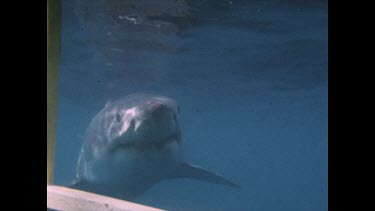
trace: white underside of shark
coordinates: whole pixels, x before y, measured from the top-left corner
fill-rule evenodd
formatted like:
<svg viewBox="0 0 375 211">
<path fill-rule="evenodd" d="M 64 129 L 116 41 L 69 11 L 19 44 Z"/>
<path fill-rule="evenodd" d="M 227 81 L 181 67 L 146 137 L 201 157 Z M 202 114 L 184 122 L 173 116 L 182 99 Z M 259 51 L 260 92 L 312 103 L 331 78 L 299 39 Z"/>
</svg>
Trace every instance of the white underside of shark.
<svg viewBox="0 0 375 211">
<path fill-rule="evenodd" d="M 239 186 L 220 176 L 199 167 L 188 164 L 183 161 L 183 152 L 179 118 L 180 109 L 175 101 L 168 97 L 144 94 L 136 94 L 109 104 L 93 118 L 86 132 L 85 138 L 78 163 L 77 176 L 76 180 L 71 187 L 113 197 L 132 200 L 139 196 L 158 182 L 165 179 L 180 178 L 190 178 L 235 187 Z"/>
</svg>

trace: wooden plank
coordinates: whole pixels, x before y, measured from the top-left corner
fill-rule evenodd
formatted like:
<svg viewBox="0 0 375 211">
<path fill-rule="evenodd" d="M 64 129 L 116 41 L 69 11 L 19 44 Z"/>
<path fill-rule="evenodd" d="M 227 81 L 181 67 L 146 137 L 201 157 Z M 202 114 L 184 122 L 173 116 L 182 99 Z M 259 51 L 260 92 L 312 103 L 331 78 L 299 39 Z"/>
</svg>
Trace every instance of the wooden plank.
<svg viewBox="0 0 375 211">
<path fill-rule="evenodd" d="M 54 159 L 55 135 L 56 123 L 57 108 L 58 86 L 58 80 L 60 57 L 60 15 L 60 0 L 47 0 L 47 184 L 52 184 L 53 165 Z"/>
<path fill-rule="evenodd" d="M 138 204 L 117 199 L 96 194 L 87 192 L 64 187 L 57 186 L 47 185 L 47 208 L 64 211 L 128 211 L 163 211 L 163 210 Z"/>
</svg>

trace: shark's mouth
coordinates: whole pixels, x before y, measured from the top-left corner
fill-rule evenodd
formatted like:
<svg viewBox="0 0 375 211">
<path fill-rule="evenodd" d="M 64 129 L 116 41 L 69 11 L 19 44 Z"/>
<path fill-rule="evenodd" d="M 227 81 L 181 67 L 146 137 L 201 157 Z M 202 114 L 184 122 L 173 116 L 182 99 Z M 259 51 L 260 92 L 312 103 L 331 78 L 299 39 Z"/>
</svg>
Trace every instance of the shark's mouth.
<svg viewBox="0 0 375 211">
<path fill-rule="evenodd" d="M 166 138 L 162 140 L 156 141 L 150 141 L 152 142 L 144 141 L 138 141 L 123 143 L 119 144 L 111 149 L 114 151 L 120 149 L 130 149 L 145 150 L 154 149 L 158 150 L 162 149 L 168 145 L 169 144 L 174 142 L 178 143 L 181 141 L 180 134 L 178 133 L 174 134 L 173 134 Z"/>
</svg>

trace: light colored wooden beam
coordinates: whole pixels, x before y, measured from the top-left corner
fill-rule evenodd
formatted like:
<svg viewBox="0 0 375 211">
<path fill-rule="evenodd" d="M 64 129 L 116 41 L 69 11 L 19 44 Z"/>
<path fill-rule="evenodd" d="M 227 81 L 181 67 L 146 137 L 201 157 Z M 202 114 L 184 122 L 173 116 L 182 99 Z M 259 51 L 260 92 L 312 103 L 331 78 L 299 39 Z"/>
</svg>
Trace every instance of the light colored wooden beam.
<svg viewBox="0 0 375 211">
<path fill-rule="evenodd" d="M 57 186 L 47 185 L 47 208 L 56 210 L 67 211 L 118 211 L 163 211 L 163 210 L 142 205 L 117 199 L 96 194 L 87 192 L 64 187 Z"/>
<path fill-rule="evenodd" d="M 56 122 L 57 108 L 58 88 L 58 80 L 60 57 L 60 13 L 61 9 L 60 4 L 60 0 L 47 0 L 47 185 L 52 183 L 53 170 L 54 156 L 55 138 Z"/>
</svg>

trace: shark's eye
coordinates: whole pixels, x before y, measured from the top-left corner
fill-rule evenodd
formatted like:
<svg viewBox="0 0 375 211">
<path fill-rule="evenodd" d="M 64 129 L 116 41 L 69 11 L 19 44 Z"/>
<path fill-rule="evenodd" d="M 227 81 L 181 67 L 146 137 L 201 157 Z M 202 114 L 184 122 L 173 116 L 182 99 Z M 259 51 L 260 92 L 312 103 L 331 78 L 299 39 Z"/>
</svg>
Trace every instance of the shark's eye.
<svg viewBox="0 0 375 211">
<path fill-rule="evenodd" d="M 116 122 L 119 123 L 121 122 L 121 116 L 122 115 L 118 114 L 116 116 Z"/>
<path fill-rule="evenodd" d="M 177 119 L 177 116 L 174 112 L 173 117 L 173 118 L 176 123 Z"/>
<path fill-rule="evenodd" d="M 178 106 L 177 108 L 178 110 L 179 115 L 181 113 L 180 106 Z"/>
</svg>

